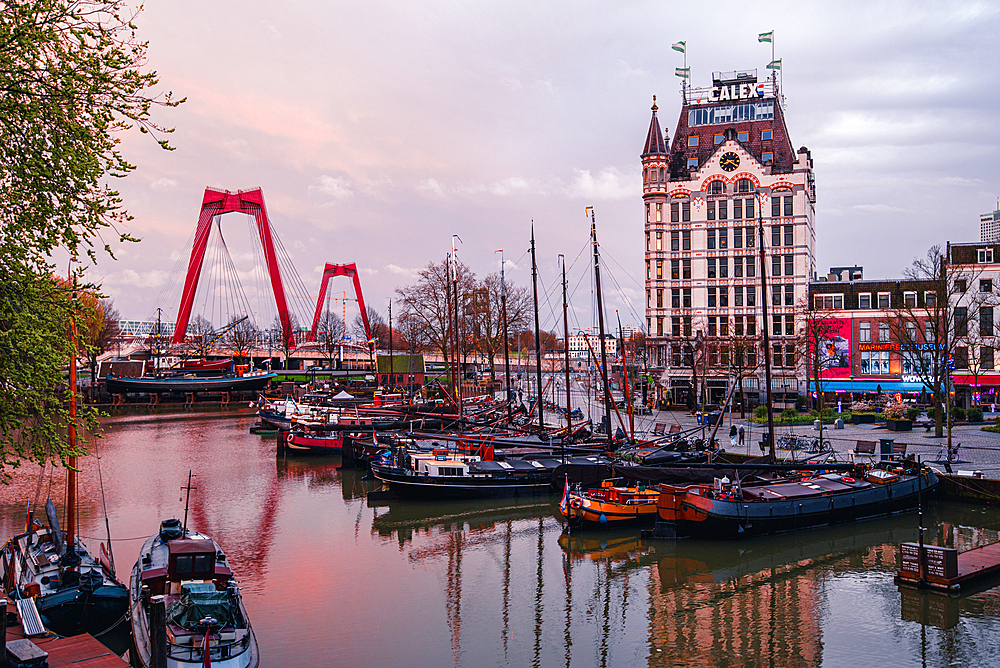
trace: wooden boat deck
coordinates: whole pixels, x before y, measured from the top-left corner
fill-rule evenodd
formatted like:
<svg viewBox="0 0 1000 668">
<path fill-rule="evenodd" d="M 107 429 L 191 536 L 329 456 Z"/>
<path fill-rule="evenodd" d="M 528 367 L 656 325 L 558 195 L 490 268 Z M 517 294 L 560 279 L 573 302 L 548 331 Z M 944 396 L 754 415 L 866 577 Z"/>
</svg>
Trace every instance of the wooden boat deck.
<svg viewBox="0 0 1000 668">
<path fill-rule="evenodd" d="M 67 638 L 60 638 L 55 635 L 27 638 L 49 655 L 47 659 L 49 668 L 129 668 L 127 663 L 89 634 L 84 634 Z M 7 626 L 7 641 L 17 640 L 25 637 L 20 623 Z M 9 602 L 7 610 L 12 613 L 16 611 L 14 604 Z"/>
<path fill-rule="evenodd" d="M 907 570 L 898 570 L 897 577 L 897 583 L 913 586 L 923 586 L 936 589 L 956 590 L 977 580 L 991 576 L 1000 575 L 1000 542 L 996 542 L 963 552 L 957 554 L 957 574 L 953 577 L 943 577 L 927 574 L 924 583 L 920 583 L 917 574 Z"/>
</svg>

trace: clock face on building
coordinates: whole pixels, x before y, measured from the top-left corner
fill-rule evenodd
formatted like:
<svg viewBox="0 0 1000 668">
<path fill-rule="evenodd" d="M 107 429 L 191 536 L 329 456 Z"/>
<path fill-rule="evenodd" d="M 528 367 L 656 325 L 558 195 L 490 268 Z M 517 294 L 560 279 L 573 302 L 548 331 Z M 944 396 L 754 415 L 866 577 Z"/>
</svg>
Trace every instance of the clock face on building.
<svg viewBox="0 0 1000 668">
<path fill-rule="evenodd" d="M 740 163 L 739 155 L 733 152 L 725 152 L 720 159 L 720 165 L 722 169 L 727 172 L 731 172 L 737 169 Z"/>
</svg>

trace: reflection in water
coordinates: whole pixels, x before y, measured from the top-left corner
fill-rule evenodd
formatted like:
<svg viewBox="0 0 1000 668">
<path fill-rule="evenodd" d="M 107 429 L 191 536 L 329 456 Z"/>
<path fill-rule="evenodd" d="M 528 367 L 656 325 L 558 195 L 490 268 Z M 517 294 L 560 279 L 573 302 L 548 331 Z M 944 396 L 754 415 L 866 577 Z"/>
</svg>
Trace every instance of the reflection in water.
<svg viewBox="0 0 1000 668">
<path fill-rule="evenodd" d="M 274 441 L 247 434 L 250 418 L 210 421 L 112 421 L 100 452 L 118 568 L 127 574 L 143 538 L 155 531 L 161 519 L 183 513 L 180 489 L 190 468 L 196 475 L 190 524 L 218 539 L 234 562 L 266 666 L 368 665 L 629 666 L 867 665 L 877 655 L 880 665 L 983 665 L 999 653 L 1000 594 L 995 589 L 951 599 L 921 592 L 899 591 L 892 582 L 899 543 L 916 539 L 915 514 L 741 542 L 641 540 L 632 528 L 562 534 L 555 498 L 434 503 L 410 501 L 369 508 L 364 495 L 373 485 L 357 470 L 338 470 L 339 458 L 276 458 Z M 998 514 L 974 507 L 934 503 L 925 516 L 928 541 L 965 549 L 1000 538 Z M 0 496 L 0 531 L 9 536 L 23 524 L 24 503 L 37 493 L 63 499 L 63 475 L 26 466 Z M 81 479 L 81 534 L 100 540 L 104 531 L 95 467 L 86 462 Z"/>
</svg>

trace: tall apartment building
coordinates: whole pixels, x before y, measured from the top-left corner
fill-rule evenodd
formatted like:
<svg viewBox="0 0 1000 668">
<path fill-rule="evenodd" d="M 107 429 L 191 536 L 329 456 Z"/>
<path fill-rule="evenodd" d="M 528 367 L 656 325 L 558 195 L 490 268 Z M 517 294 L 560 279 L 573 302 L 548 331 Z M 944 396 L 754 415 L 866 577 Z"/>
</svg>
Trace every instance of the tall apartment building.
<svg viewBox="0 0 1000 668">
<path fill-rule="evenodd" d="M 746 392 L 763 389 L 759 336 L 766 326 L 774 338 L 774 391 L 791 395 L 799 390 L 793 355 L 797 332 L 796 307 L 806 296 L 808 278 L 814 273 L 814 224 L 815 190 L 812 158 L 807 148 L 794 149 L 788 134 L 776 80 L 757 81 L 756 70 L 714 73 L 711 88 L 685 88 L 672 144 L 659 126 L 655 96 L 647 138 L 641 155 L 644 177 L 647 352 L 650 366 L 660 371 L 657 393 L 675 403 L 688 403 L 696 367 L 699 389 L 706 374 L 710 402 L 720 401 L 725 394 L 733 366 L 759 371 L 742 382 Z M 761 295 L 760 271 L 768 272 L 769 294 Z M 768 322 L 762 322 L 761 300 L 768 299 Z M 759 266 L 759 245 L 765 248 L 764 266 Z M 758 232 L 758 216 L 763 220 L 763 239 Z"/>
</svg>

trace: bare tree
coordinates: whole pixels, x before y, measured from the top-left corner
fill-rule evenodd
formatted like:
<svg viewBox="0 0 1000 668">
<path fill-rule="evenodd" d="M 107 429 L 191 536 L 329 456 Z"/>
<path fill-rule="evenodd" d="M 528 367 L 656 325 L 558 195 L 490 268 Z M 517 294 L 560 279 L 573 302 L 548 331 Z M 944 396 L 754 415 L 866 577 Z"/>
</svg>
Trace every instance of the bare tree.
<svg viewBox="0 0 1000 668">
<path fill-rule="evenodd" d="M 942 437 L 945 431 L 944 416 L 951 403 L 947 385 L 950 370 L 948 360 L 953 359 L 960 342 L 968 328 L 968 308 L 975 310 L 976 296 L 967 294 L 978 273 L 974 270 L 948 271 L 948 255 L 938 246 L 932 246 L 924 258 L 916 258 L 904 272 L 905 282 L 900 285 L 900 293 L 891 296 L 895 302 L 888 324 L 893 338 L 900 343 L 900 352 L 904 369 L 920 379 L 933 397 L 936 437 Z M 916 300 L 910 301 L 904 298 L 903 291 L 916 293 Z M 949 299 L 956 296 L 957 307 L 953 309 Z"/>
<path fill-rule="evenodd" d="M 760 339 L 757 335 L 748 333 L 743 330 L 738 331 L 734 328 L 726 341 L 728 350 L 732 382 L 736 383 L 741 418 L 746 417 L 746 406 L 743 379 L 756 375 L 761 367 L 762 357 L 759 353 Z"/>
<path fill-rule="evenodd" d="M 197 314 L 191 321 L 188 331 L 190 335 L 187 341 L 186 346 L 195 356 L 205 358 L 209 355 L 211 348 L 215 341 L 215 331 L 211 322 L 201 314 Z"/>
<path fill-rule="evenodd" d="M 448 260 L 439 263 L 431 262 L 422 270 L 416 283 L 396 290 L 401 309 L 401 317 L 408 318 L 417 332 L 420 340 L 424 341 L 430 347 L 441 353 L 447 365 L 451 357 L 453 311 L 455 300 L 452 291 L 451 275 Z M 459 301 L 463 302 L 463 295 L 470 295 L 476 287 L 475 274 L 466 266 L 458 261 L 457 270 Z"/>
<path fill-rule="evenodd" d="M 369 339 L 374 339 L 375 348 L 379 350 L 388 349 L 389 345 L 388 334 L 388 327 L 384 318 L 375 310 L 369 306 L 366 306 L 366 310 L 370 329 L 370 336 L 366 331 L 364 325 L 364 321 L 360 313 L 356 316 L 351 327 L 350 333 L 354 340 L 366 345 Z"/>
<path fill-rule="evenodd" d="M 284 358 L 283 366 L 287 371 L 288 367 L 288 362 L 293 344 L 295 331 L 298 329 L 298 321 L 296 317 L 293 313 L 289 313 L 291 332 L 285 331 L 284 326 L 277 315 L 272 322 L 270 331 L 277 333 L 279 336 L 279 349 L 283 352 Z"/>
<path fill-rule="evenodd" d="M 850 346 L 851 320 L 839 317 L 830 309 L 817 308 L 815 301 L 811 301 L 808 295 L 799 305 L 799 320 L 802 324 L 796 347 L 796 359 L 806 370 L 808 398 L 810 383 L 815 387 L 817 399 L 816 409 L 819 414 L 819 442 L 823 443 L 824 382 L 828 379 L 836 377 L 850 377 L 852 373 L 850 359 Z"/>
<path fill-rule="evenodd" d="M 318 323 L 316 339 L 327 356 L 331 368 L 334 366 L 338 351 L 343 346 L 345 331 L 343 319 L 327 309 L 322 314 Z"/>
<path fill-rule="evenodd" d="M 90 400 L 93 401 L 94 393 L 97 383 L 97 358 L 112 347 L 119 334 L 118 322 L 120 315 L 110 299 L 103 299 L 97 300 L 85 292 L 79 299 L 87 309 L 87 315 L 77 321 L 78 349 L 86 356 L 90 369 L 91 382 L 90 387 Z"/>
<path fill-rule="evenodd" d="M 242 316 L 233 316 L 228 326 L 229 328 L 225 338 L 229 349 L 233 352 L 234 358 L 248 358 L 252 355 L 252 351 L 259 337 L 259 330 L 251 323 L 249 319 Z"/>
<path fill-rule="evenodd" d="M 473 323 L 473 346 L 489 361 L 492 381 L 496 378 L 494 360 L 503 349 L 503 322 L 504 308 L 500 273 L 493 273 L 486 276 L 475 289 L 471 312 Z M 530 325 L 532 302 L 528 288 L 514 285 L 506 281 L 506 313 L 508 334 L 522 330 Z"/>
</svg>

